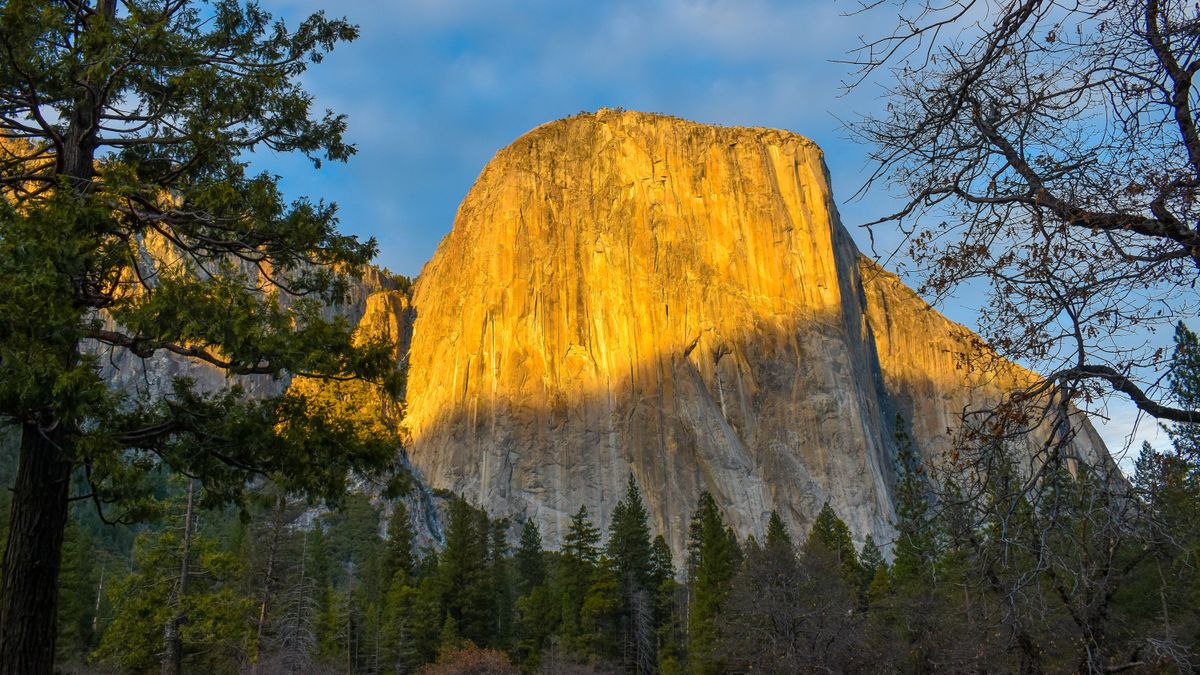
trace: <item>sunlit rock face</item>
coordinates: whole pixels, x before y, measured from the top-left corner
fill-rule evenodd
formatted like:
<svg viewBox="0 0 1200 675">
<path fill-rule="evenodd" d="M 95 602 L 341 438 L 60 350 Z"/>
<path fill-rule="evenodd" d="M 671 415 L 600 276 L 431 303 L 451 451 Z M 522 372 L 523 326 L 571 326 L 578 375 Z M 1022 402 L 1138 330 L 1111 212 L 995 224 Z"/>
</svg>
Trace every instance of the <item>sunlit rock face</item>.
<svg viewBox="0 0 1200 675">
<path fill-rule="evenodd" d="M 278 378 L 262 375 L 231 376 L 203 361 L 160 351 L 147 358 L 138 357 L 126 350 L 85 341 L 83 349 L 96 355 L 101 375 L 112 385 L 134 396 L 158 397 L 170 393 L 175 377 L 188 377 L 203 391 L 215 391 L 237 383 L 251 397 L 277 396 L 288 388 L 292 378 L 286 375 Z M 411 317 L 406 295 L 397 290 L 398 284 L 391 275 L 371 266 L 364 266 L 358 276 L 346 279 L 349 285 L 343 303 L 326 306 L 323 312 L 325 319 L 341 317 L 361 333 L 395 335 L 403 351 L 407 350 L 406 336 Z M 150 232 L 139 239 L 137 244 L 142 266 L 148 270 L 189 264 L 176 248 L 158 233 Z M 271 293 L 272 284 L 255 265 L 241 260 L 238 270 L 250 284 Z M 276 299 L 284 305 L 291 301 L 290 295 L 276 292 Z M 105 313 L 100 317 L 111 328 L 117 328 Z"/>
<path fill-rule="evenodd" d="M 942 452 L 964 402 L 984 400 L 1016 380 L 987 380 L 963 371 L 954 354 L 979 348 L 973 335 L 932 311 L 893 277 L 863 261 L 839 220 L 820 148 L 806 138 L 774 129 L 717 127 L 633 112 L 602 111 L 544 125 L 521 137 L 491 160 L 460 207 L 454 226 L 420 276 L 414 291 L 406 423 L 412 462 L 431 485 L 457 491 L 497 515 L 536 519 L 551 544 L 559 542 L 572 513 L 583 505 L 605 526 L 631 472 L 643 490 L 657 530 L 680 552 L 698 495 L 709 490 L 739 534 L 762 536 L 770 511 L 776 509 L 795 534 L 803 534 L 826 500 L 861 538 L 868 534 L 889 541 L 895 452 L 891 422 L 897 409 L 911 417 L 923 452 Z"/>
</svg>

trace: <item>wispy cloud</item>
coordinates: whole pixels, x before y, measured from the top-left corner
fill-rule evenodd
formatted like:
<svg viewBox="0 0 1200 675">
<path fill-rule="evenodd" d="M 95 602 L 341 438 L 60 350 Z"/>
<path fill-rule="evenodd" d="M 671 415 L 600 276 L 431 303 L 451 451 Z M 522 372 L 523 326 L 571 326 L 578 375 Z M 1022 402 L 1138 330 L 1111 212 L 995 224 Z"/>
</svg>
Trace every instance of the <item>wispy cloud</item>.
<svg viewBox="0 0 1200 675">
<path fill-rule="evenodd" d="M 666 112 L 707 122 L 785 127 L 812 137 L 826 148 L 836 183 L 848 193 L 863 164 L 861 150 L 842 142 L 833 113 L 848 103 L 837 96 L 845 69 L 828 61 L 841 57 L 863 27 L 859 20 L 842 17 L 839 3 L 756 0 L 664 0 L 645 2 L 487 2 L 479 0 L 351 0 L 334 5 L 322 0 L 278 0 L 266 6 L 292 20 L 322 8 L 332 15 L 343 14 L 361 26 L 361 39 L 340 48 L 306 78 L 319 103 L 350 115 L 350 138 L 359 145 L 359 156 L 346 166 L 311 173 L 302 163 L 270 158 L 272 168 L 286 167 L 287 185 L 293 192 L 327 196 L 341 204 L 345 229 L 381 240 L 381 262 L 406 273 L 415 274 L 450 226 L 457 204 L 491 154 L 531 127 L 579 111 L 611 106 Z"/>
</svg>

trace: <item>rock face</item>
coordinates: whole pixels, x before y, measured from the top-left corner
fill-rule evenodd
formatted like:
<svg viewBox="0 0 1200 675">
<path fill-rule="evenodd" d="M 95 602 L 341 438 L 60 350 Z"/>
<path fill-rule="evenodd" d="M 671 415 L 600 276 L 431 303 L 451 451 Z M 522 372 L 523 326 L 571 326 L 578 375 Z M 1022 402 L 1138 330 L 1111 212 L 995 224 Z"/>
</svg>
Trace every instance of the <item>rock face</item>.
<svg viewBox="0 0 1200 675">
<path fill-rule="evenodd" d="M 761 535 L 774 508 L 795 533 L 803 533 L 827 500 L 857 536 L 889 541 L 895 449 L 891 422 L 898 409 L 911 419 L 920 449 L 930 455 L 944 450 L 962 404 L 992 398 L 1029 375 L 1011 365 L 998 377 L 963 371 L 960 356 L 981 349 L 975 336 L 932 311 L 894 277 L 863 261 L 838 218 L 820 148 L 807 139 L 781 130 L 724 128 L 632 112 L 602 111 L 544 125 L 521 137 L 491 160 L 460 207 L 453 229 L 421 274 L 414 289 L 406 421 L 411 462 L 432 486 L 457 491 L 496 514 L 536 520 L 550 544 L 558 543 L 572 513 L 582 505 L 605 527 L 631 472 L 641 486 L 657 529 L 679 553 L 700 492 L 710 491 L 739 535 Z M 1100 443 L 1090 430 L 1083 443 Z M 1082 451 L 1104 453 L 1102 443 Z"/>
<path fill-rule="evenodd" d="M 259 375 L 227 377 L 225 373 L 203 361 L 181 357 L 163 351 L 146 358 L 140 358 L 125 350 L 85 342 L 84 348 L 97 354 L 102 376 L 114 386 L 132 394 L 155 397 L 170 391 L 174 377 L 187 377 L 193 379 L 200 390 L 218 390 L 236 381 L 250 396 L 268 396 L 280 394 L 290 385 L 290 378 L 275 378 Z M 397 282 L 391 275 L 367 265 L 359 277 L 351 278 L 345 304 L 326 306 L 324 313 L 327 319 L 340 316 L 360 331 L 399 336 L 401 350 L 407 350 L 406 335 L 412 322 L 406 296 L 399 291 Z M 138 242 L 145 268 L 181 264 L 179 252 L 160 235 L 149 233 Z M 258 280 L 261 287 L 270 286 L 268 281 L 261 279 L 259 270 L 244 262 L 240 270 L 250 280 Z M 286 303 L 289 297 L 281 294 L 280 301 Z"/>
<path fill-rule="evenodd" d="M 949 451 L 963 410 L 983 408 L 1014 389 L 1037 381 L 1035 375 L 997 357 L 973 333 L 938 314 L 894 276 L 862 257 L 839 221 L 820 149 L 803 137 L 775 129 L 714 127 L 642 113 L 602 111 L 540 126 L 497 154 L 461 205 L 456 222 L 408 295 L 388 276 L 371 269 L 354 284 L 349 303 L 328 310 L 358 325 L 359 335 L 385 335 L 398 341 L 398 361 L 408 369 L 406 408 L 407 460 L 423 482 L 405 499 L 422 541 L 439 541 L 446 489 L 496 514 L 536 521 L 550 547 L 559 544 L 572 514 L 582 505 L 605 528 L 632 472 L 641 487 L 657 530 L 682 554 L 691 514 L 702 491 L 710 491 L 739 536 L 763 535 L 769 513 L 776 509 L 795 535 L 802 536 L 827 500 L 857 537 L 891 541 L 895 455 L 893 419 L 900 412 L 927 462 Z M 227 387 L 226 376 L 204 364 L 166 355 L 145 359 L 101 352 L 102 369 L 113 385 L 151 396 L 166 390 L 173 376 L 188 375 L 203 388 Z M 251 395 L 272 395 L 287 387 L 338 386 L 348 414 L 365 415 L 392 430 L 400 416 L 395 405 L 354 384 L 259 378 L 237 378 Z M 1102 442 L 1086 421 L 1077 424 L 1074 450 L 1084 462 L 1112 464 Z M 149 260 L 171 260 L 171 248 L 151 239 L 143 242 Z M 1051 432 L 1043 427 L 1026 439 L 1031 451 Z"/>
</svg>

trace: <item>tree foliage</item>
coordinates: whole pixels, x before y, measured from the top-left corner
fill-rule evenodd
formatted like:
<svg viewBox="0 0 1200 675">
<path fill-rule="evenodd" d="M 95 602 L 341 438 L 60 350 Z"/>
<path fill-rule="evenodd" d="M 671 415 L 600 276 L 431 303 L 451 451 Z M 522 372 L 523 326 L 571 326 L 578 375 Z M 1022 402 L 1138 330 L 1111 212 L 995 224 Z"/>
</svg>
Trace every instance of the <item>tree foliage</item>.
<svg viewBox="0 0 1200 675">
<path fill-rule="evenodd" d="M 162 356 L 200 362 L 236 378 L 368 379 L 392 394 L 400 391 L 392 344 L 379 338 L 354 340 L 346 320 L 326 317 L 321 307 L 345 298 L 348 282 L 374 255 L 376 246 L 338 232 L 335 206 L 306 199 L 285 200 L 275 175 L 249 172 L 248 154 L 256 150 L 302 153 L 316 164 L 350 158 L 343 115 L 316 112 L 300 81 L 308 66 L 357 33 L 355 26 L 317 13 L 291 28 L 254 4 L 229 0 L 104 0 L 52 3 L 18 0 L 0 5 L 0 366 L 0 417 L 21 427 L 22 445 L 0 600 L 0 668 L 48 673 L 54 644 L 54 594 L 67 508 L 66 478 L 81 466 L 90 496 L 109 519 L 144 517 L 155 471 L 174 471 L 198 478 L 204 507 L 244 502 L 247 485 L 268 475 L 285 489 L 333 500 L 345 492 L 349 470 L 378 474 L 391 466 L 396 445 L 353 417 L 339 417 L 331 403 L 297 390 L 250 402 L 239 384 L 207 391 L 180 377 L 161 391 L 135 394 L 110 389 L 100 372 L 102 362 L 136 364 Z"/>
</svg>

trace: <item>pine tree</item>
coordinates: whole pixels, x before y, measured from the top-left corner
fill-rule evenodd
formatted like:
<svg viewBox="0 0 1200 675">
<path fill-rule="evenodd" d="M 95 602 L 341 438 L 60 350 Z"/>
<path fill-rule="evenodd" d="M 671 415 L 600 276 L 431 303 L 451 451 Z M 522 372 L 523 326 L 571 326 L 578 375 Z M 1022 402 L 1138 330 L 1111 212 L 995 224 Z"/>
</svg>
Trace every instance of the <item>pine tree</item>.
<svg viewBox="0 0 1200 675">
<path fill-rule="evenodd" d="M 675 570 L 673 562 L 673 556 L 669 547 L 662 535 L 657 535 L 652 545 L 650 563 L 650 585 L 657 590 L 667 582 L 675 580 Z"/>
<path fill-rule="evenodd" d="M 563 637 L 569 640 L 579 637 L 581 629 L 581 611 L 586 596 L 594 581 L 598 571 L 600 534 L 590 521 L 586 507 L 582 506 L 573 517 L 567 533 L 564 537 L 559 564 L 559 589 L 562 611 Z"/>
<path fill-rule="evenodd" d="M 812 525 L 807 541 L 807 548 L 812 549 L 816 546 L 834 558 L 847 585 L 852 588 L 857 588 L 862 572 L 848 526 L 836 514 L 827 501 Z"/>
<path fill-rule="evenodd" d="M 897 582 L 904 583 L 913 580 L 932 580 L 937 553 L 936 536 L 931 523 L 928 488 L 925 481 L 923 469 L 914 449 L 903 419 L 898 413 L 895 422 L 898 479 L 896 492 L 897 538 L 893 552 L 892 574 Z"/>
<path fill-rule="evenodd" d="M 415 536 L 407 507 L 403 501 L 396 501 L 388 523 L 386 547 L 382 569 L 384 581 L 390 586 L 395 576 L 399 574 L 406 580 L 411 578 L 415 570 L 414 542 Z"/>
<path fill-rule="evenodd" d="M 592 575 L 592 582 L 584 596 L 580 611 L 580 623 L 581 633 L 576 642 L 576 649 L 581 656 L 590 660 L 598 658 L 605 661 L 622 660 L 627 646 L 624 642 L 621 623 L 622 599 L 621 584 L 614 561 L 602 554 Z"/>
<path fill-rule="evenodd" d="M 436 571 L 421 579 L 414 599 L 411 617 L 411 631 L 416 652 L 421 663 L 430 662 L 437 657 L 440 640 L 440 633 L 444 625 L 446 613 L 443 607 L 443 597 L 440 579 Z"/>
<path fill-rule="evenodd" d="M 658 534 L 653 542 L 651 560 L 651 586 L 653 593 L 653 612 L 656 648 L 659 671 L 667 673 L 681 669 L 682 656 L 683 628 L 680 624 L 680 616 L 676 609 L 679 586 L 676 580 L 672 553 L 663 536 Z"/>
<path fill-rule="evenodd" d="M 865 605 L 874 598 L 872 588 L 878 578 L 881 585 L 885 580 L 887 573 L 887 564 L 881 551 L 875 543 L 872 534 L 867 534 L 859 556 L 860 572 L 860 579 L 858 589 L 861 604 Z M 882 592 L 883 588 L 876 588 L 876 592 Z"/>
<path fill-rule="evenodd" d="M 157 533 L 145 533 L 137 539 L 134 571 L 110 585 L 110 599 L 114 615 L 95 652 L 100 661 L 126 672 L 158 671 L 161 665 L 165 627 L 179 613 L 189 619 L 178 624 L 183 663 L 189 672 L 225 672 L 237 669 L 236 654 L 246 654 L 254 642 L 255 600 L 238 592 L 237 583 L 242 573 L 237 557 L 219 549 L 214 540 L 201 533 L 193 534 L 190 546 L 189 586 L 186 594 L 178 595 L 177 606 L 164 602 L 163 589 L 178 589 L 180 582 L 183 528 L 172 527 Z"/>
<path fill-rule="evenodd" d="M 542 584 L 533 587 L 529 593 L 523 596 L 517 601 L 518 615 L 518 639 L 516 653 L 523 669 L 532 672 L 539 672 L 541 664 L 541 654 L 553 635 L 565 636 L 571 632 L 561 628 L 563 605 L 562 598 L 550 585 Z"/>
<path fill-rule="evenodd" d="M 776 511 L 772 511 L 770 515 L 766 536 L 766 546 L 770 549 L 777 549 L 789 552 L 794 553 L 794 545 L 790 534 Z"/>
<path fill-rule="evenodd" d="M 13 496 L 0 597 L 0 671 L 37 675 L 53 671 L 57 585 L 72 471 L 86 465 L 91 492 L 118 512 L 144 504 L 146 482 L 158 471 L 178 472 L 199 478 L 207 506 L 243 502 L 247 484 L 271 474 L 292 489 L 331 499 L 343 493 L 351 469 L 373 474 L 393 466 L 394 443 L 366 433 L 356 420 L 331 417 L 322 403 L 292 392 L 251 402 L 238 386 L 207 394 L 180 377 L 161 396 L 138 398 L 113 393 L 100 375 L 99 351 L 127 354 L 129 363 L 167 353 L 202 361 L 231 375 L 365 377 L 400 392 L 392 344 L 380 339 L 355 344 L 349 323 L 322 315 L 320 303 L 345 297 L 345 274 L 355 274 L 373 257 L 377 246 L 336 232 L 336 208 L 302 199 L 286 203 L 276 175 L 250 174 L 248 154 L 260 148 L 299 153 L 315 161 L 345 161 L 355 150 L 344 141 L 345 117 L 315 112 L 299 78 L 336 45 L 358 35 L 355 26 L 316 13 L 291 30 L 254 3 L 139 0 L 88 0 L 51 4 L 23 1 L 0 3 L 0 33 L 9 47 L 0 52 L 0 135 L 6 142 L 0 165 L 0 346 L 0 417 L 21 427 L 20 469 Z"/>
<path fill-rule="evenodd" d="M 562 547 L 563 557 L 586 564 L 594 565 L 598 562 L 599 554 L 600 532 L 593 525 L 589 517 L 586 507 L 581 506 L 579 510 L 573 517 Z"/>
<path fill-rule="evenodd" d="M 68 522 L 63 548 L 63 566 L 59 582 L 59 607 L 58 622 L 59 638 L 57 659 L 59 663 L 82 663 L 96 645 L 95 624 L 95 608 L 98 590 L 101 584 L 102 561 L 97 543 L 91 533 L 74 518 Z"/>
<path fill-rule="evenodd" d="M 438 574 L 443 607 L 447 616 L 452 619 L 459 635 L 479 645 L 487 645 L 495 628 L 494 607 L 488 561 L 490 523 L 486 514 L 474 508 L 460 498 L 451 503 L 450 520 L 446 532 L 446 543 L 439 559 Z"/>
<path fill-rule="evenodd" d="M 730 592 L 741 554 L 735 539 L 731 538 L 732 529 L 727 528 L 712 495 L 704 491 L 690 525 L 688 549 L 688 577 L 691 594 L 690 612 L 688 619 L 688 655 L 692 671 L 698 673 L 720 673 L 723 668 L 717 648 L 718 625 L 723 605 Z"/>
<path fill-rule="evenodd" d="M 497 649 L 507 649 L 511 646 L 514 605 L 514 586 L 511 562 L 508 556 L 508 543 L 507 539 L 509 524 L 508 519 L 500 519 L 491 523 L 491 539 L 488 551 L 488 563 L 490 582 L 490 589 L 493 600 L 493 629 L 486 644 Z"/>
<path fill-rule="evenodd" d="M 609 531 L 606 553 L 613 562 L 618 576 L 627 593 L 647 587 L 651 568 L 651 539 L 647 513 L 634 477 L 630 474 L 625 495 L 615 507 Z"/>
<path fill-rule="evenodd" d="M 412 578 L 402 573 L 398 572 L 393 575 L 384 606 L 383 633 L 383 670 L 387 672 L 412 673 L 421 663 L 419 648 L 413 629 L 417 589 L 411 584 Z"/>
<path fill-rule="evenodd" d="M 1171 368 L 1168 377 L 1168 384 L 1173 400 L 1181 410 L 1200 411 L 1200 337 L 1180 321 L 1175 329 Z M 1172 423 L 1167 428 L 1176 455 L 1191 471 L 1190 479 L 1196 481 L 1200 472 L 1200 424 Z"/>
<path fill-rule="evenodd" d="M 314 521 L 312 530 L 305 534 L 306 569 L 317 592 L 318 599 L 318 609 L 323 610 L 328 607 L 328 596 L 332 586 L 331 564 L 329 556 L 327 540 L 324 527 L 319 518 Z"/>
<path fill-rule="evenodd" d="M 523 523 L 519 546 L 514 556 L 517 578 L 517 596 L 527 596 L 532 589 L 544 583 L 546 574 L 545 559 L 540 533 L 536 524 L 531 518 Z"/>
<path fill-rule="evenodd" d="M 619 585 L 619 606 L 617 611 L 620 634 L 622 663 L 626 671 L 644 672 L 652 667 L 656 660 L 653 654 L 653 618 L 647 616 L 651 602 L 652 549 L 647 513 L 634 477 L 630 474 L 625 495 L 614 509 L 606 551 Z"/>
<path fill-rule="evenodd" d="M 439 646 L 438 649 L 439 657 L 453 652 L 463 648 L 466 642 L 462 636 L 458 628 L 458 624 L 453 615 L 447 614 L 440 632 L 438 642 Z"/>
<path fill-rule="evenodd" d="M 1148 553 L 1131 584 L 1118 598 L 1118 621 L 1126 625 L 1139 623 L 1143 634 L 1148 634 L 1169 653 L 1189 648 L 1185 645 L 1196 644 L 1200 631 L 1200 572 L 1194 562 L 1200 559 L 1200 424 L 1175 423 L 1166 427 L 1172 448 L 1161 452 L 1144 443 L 1135 466 L 1133 485 L 1143 506 L 1145 533 L 1141 542 Z M 1200 338 L 1181 322 L 1176 328 L 1174 348 L 1168 382 L 1174 401 L 1180 408 L 1193 411 L 1200 410 Z M 1176 662 L 1175 667 L 1185 671 L 1189 665 Z"/>
</svg>

